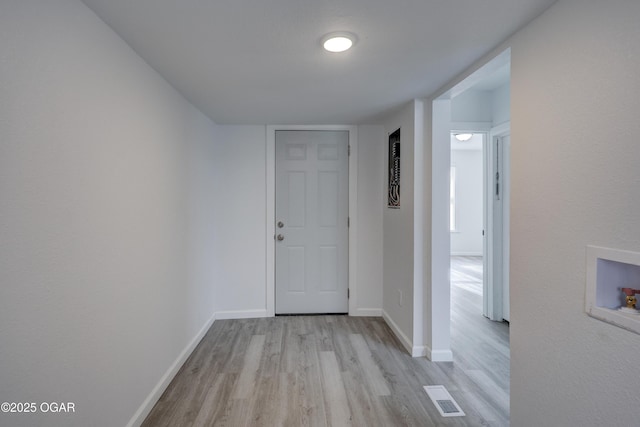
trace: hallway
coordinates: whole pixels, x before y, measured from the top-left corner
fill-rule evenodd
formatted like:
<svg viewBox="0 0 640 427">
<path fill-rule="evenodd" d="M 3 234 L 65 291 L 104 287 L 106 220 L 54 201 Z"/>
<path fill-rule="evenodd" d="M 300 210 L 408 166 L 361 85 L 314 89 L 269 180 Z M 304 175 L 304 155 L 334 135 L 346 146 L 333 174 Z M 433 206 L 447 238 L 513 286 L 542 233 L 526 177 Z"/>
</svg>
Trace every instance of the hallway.
<svg viewBox="0 0 640 427">
<path fill-rule="evenodd" d="M 509 414 L 510 368 L 509 327 L 507 322 L 493 322 L 482 315 L 482 296 L 483 286 L 482 282 L 483 266 L 481 257 L 451 257 L 451 345 L 454 356 L 454 364 L 465 371 L 465 373 L 501 407 Z"/>
<path fill-rule="evenodd" d="M 411 358 L 381 318 L 338 316 L 291 316 L 217 321 L 180 371 L 146 420 L 144 426 L 282 425 L 425 426 L 509 425 L 509 337 L 507 324 L 492 322 L 482 316 L 482 262 L 472 258 L 452 259 L 452 347 L 454 362 L 433 363 L 424 358 Z M 444 384 L 467 415 L 461 418 L 441 418 L 421 386 Z"/>
</svg>

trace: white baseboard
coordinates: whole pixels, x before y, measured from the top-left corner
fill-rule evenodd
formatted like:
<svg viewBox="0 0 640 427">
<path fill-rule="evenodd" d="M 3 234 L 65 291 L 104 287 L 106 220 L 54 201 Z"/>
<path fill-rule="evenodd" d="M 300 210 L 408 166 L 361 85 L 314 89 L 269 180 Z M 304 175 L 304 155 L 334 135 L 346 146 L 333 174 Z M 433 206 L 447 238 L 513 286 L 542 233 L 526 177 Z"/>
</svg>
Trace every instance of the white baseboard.
<svg viewBox="0 0 640 427">
<path fill-rule="evenodd" d="M 413 354 L 412 342 L 402 331 L 398 326 L 384 310 L 382 310 L 382 316 L 385 321 L 403 345 L 409 354 Z"/>
<path fill-rule="evenodd" d="M 428 356 L 429 352 L 429 348 L 425 346 L 413 346 L 412 351 L 412 357 L 416 358 L 419 357 L 424 357 Z"/>
<path fill-rule="evenodd" d="M 451 252 L 451 256 L 465 256 L 482 257 L 484 253 L 480 252 Z"/>
<path fill-rule="evenodd" d="M 425 346 L 426 352 L 425 356 L 431 361 L 434 362 L 453 362 L 453 355 L 451 350 L 432 350 Z"/>
<path fill-rule="evenodd" d="M 255 318 L 269 317 L 266 309 L 261 309 L 259 310 L 249 310 L 227 311 L 220 311 L 216 312 L 216 320 L 232 319 Z"/>
<path fill-rule="evenodd" d="M 220 311 L 216 312 L 216 319 L 219 320 L 232 319 L 255 318 L 271 317 L 265 308 L 260 310 L 248 310 L 226 311 Z M 349 313 L 350 316 L 359 317 L 381 317 L 383 312 L 382 309 L 376 308 L 361 308 Z"/>
<path fill-rule="evenodd" d="M 430 361 L 437 362 L 449 362 L 453 361 L 453 355 L 451 350 L 432 350 L 427 346 L 413 346 L 412 342 L 402 331 L 399 327 L 383 309 L 382 313 L 382 317 L 403 345 L 409 354 L 413 357 L 427 357 Z"/>
<path fill-rule="evenodd" d="M 359 308 L 354 311 L 349 313 L 350 316 L 359 317 L 381 317 L 382 315 L 382 309 L 372 308 Z"/>
<path fill-rule="evenodd" d="M 127 424 L 127 427 L 139 427 L 143 422 L 168 386 L 179 370 L 201 341 L 216 319 L 215 313 L 205 324 L 181 353 L 161 378 Z"/>
<path fill-rule="evenodd" d="M 414 346 L 412 350 L 412 357 L 425 357 L 433 362 L 449 362 L 453 361 L 453 356 L 451 350 L 439 350 L 433 351 L 427 346 Z"/>
</svg>

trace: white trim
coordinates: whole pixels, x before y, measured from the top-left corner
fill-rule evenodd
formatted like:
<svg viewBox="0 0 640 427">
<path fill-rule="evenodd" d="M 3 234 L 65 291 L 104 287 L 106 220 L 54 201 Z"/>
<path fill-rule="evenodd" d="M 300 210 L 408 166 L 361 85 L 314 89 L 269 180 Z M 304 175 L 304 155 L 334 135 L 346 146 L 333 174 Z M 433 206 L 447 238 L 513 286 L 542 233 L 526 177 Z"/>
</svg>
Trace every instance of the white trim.
<svg viewBox="0 0 640 427">
<path fill-rule="evenodd" d="M 275 315 L 275 244 L 274 240 L 275 232 L 275 136 L 276 126 L 267 126 L 266 133 L 266 168 L 265 185 L 266 199 L 265 203 L 266 209 L 266 287 L 266 307 L 267 315 L 271 317 Z"/>
<path fill-rule="evenodd" d="M 477 257 L 482 257 L 484 253 L 480 252 L 451 252 L 451 256 L 467 256 L 472 257 L 470 256 Z"/>
<path fill-rule="evenodd" d="M 453 352 L 450 350 L 432 350 L 427 346 L 415 346 L 411 355 L 413 357 L 425 357 L 433 362 L 453 362 Z"/>
<path fill-rule="evenodd" d="M 486 139 L 485 151 L 485 174 L 484 179 L 485 183 L 485 232 L 486 236 L 484 240 L 485 245 L 483 299 L 483 314 L 492 321 L 502 321 L 504 316 L 503 309 L 504 304 L 503 297 L 503 279 L 507 277 L 508 267 L 502 261 L 508 261 L 508 257 L 505 257 L 504 251 L 508 249 L 507 243 L 509 238 L 504 229 L 505 217 L 509 215 L 509 207 L 502 205 L 501 211 L 496 211 L 494 196 L 494 174 L 495 160 L 497 153 L 496 140 L 510 134 L 510 120 L 490 129 Z M 501 169 L 501 184 L 504 191 L 505 183 L 511 178 L 504 172 L 505 164 L 510 161 L 503 154 L 504 147 L 500 148 Z"/>
<path fill-rule="evenodd" d="M 509 134 L 510 134 L 510 121 L 507 121 L 500 124 L 490 128 L 490 133 L 494 136 L 505 136 Z"/>
<path fill-rule="evenodd" d="M 349 134 L 350 155 L 349 158 L 349 213 L 350 223 L 348 232 L 349 234 L 349 249 L 348 247 L 349 265 L 348 280 L 349 294 L 348 307 L 350 315 L 356 312 L 358 305 L 357 267 L 358 263 L 357 238 L 358 223 L 357 218 L 358 184 L 357 180 L 358 174 L 358 143 L 357 126 L 348 126 Z"/>
<path fill-rule="evenodd" d="M 426 352 L 425 356 L 432 362 L 453 362 L 453 355 L 451 350 L 432 350 L 426 347 Z"/>
<path fill-rule="evenodd" d="M 348 268 L 348 284 L 350 296 L 349 301 L 349 315 L 355 315 L 357 308 L 357 297 L 358 293 L 357 280 L 357 199 L 358 189 L 357 185 L 358 159 L 357 126 L 349 125 L 268 125 L 266 139 L 266 175 L 265 179 L 266 191 L 266 308 L 267 316 L 275 316 L 275 244 L 274 240 L 275 230 L 275 131 L 280 130 L 344 130 L 349 132 L 350 155 L 349 160 L 349 211 L 350 225 L 349 229 Z"/>
<path fill-rule="evenodd" d="M 392 331 L 396 336 L 407 351 L 407 352 L 413 356 L 413 347 L 412 343 L 406 335 L 402 331 L 399 327 L 383 309 L 382 311 L 382 316 L 385 321 Z"/>
<path fill-rule="evenodd" d="M 165 373 L 129 421 L 126 427 L 138 427 L 142 424 L 170 383 L 191 354 L 204 337 L 216 319 L 216 313 L 208 320 L 196 335 L 180 354 Z"/>
<path fill-rule="evenodd" d="M 424 101 L 416 99 L 414 103 L 414 169 L 413 208 L 414 212 L 413 223 L 413 294 L 412 348 L 410 352 L 415 358 L 414 346 L 425 344 L 425 325 L 427 321 L 424 308 L 425 256 L 425 243 L 424 238 L 425 234 L 425 196 L 426 192 L 424 178 L 427 169 L 424 160 L 425 156 L 424 133 Z"/>
<path fill-rule="evenodd" d="M 453 355 L 451 350 L 439 350 L 433 351 L 430 347 L 426 346 L 414 346 L 413 348 L 412 357 L 425 357 L 433 362 L 453 362 Z"/>
<path fill-rule="evenodd" d="M 354 310 L 350 310 L 349 316 L 365 317 L 381 317 L 383 312 L 382 309 L 378 308 L 358 308 Z"/>
<path fill-rule="evenodd" d="M 426 357 L 429 353 L 429 347 L 425 346 L 413 346 L 412 351 L 412 357 L 416 358 L 419 357 Z"/>
<path fill-rule="evenodd" d="M 492 122 L 450 122 L 451 134 L 464 132 L 475 133 L 489 132 L 492 127 Z"/>
<path fill-rule="evenodd" d="M 216 312 L 216 319 L 220 320 L 229 319 L 238 319 L 253 318 L 257 318 L 272 317 L 268 314 L 268 310 L 262 309 L 257 310 L 250 310 L 222 311 Z"/>
<path fill-rule="evenodd" d="M 483 292 L 483 316 L 490 318 L 489 295 L 489 260 L 492 259 L 490 252 L 490 241 L 489 208 L 492 190 L 492 178 L 490 175 L 490 161 L 491 157 L 489 151 L 491 145 L 488 132 L 483 139 L 483 151 L 482 149 L 483 163 L 483 276 L 482 280 Z"/>
<path fill-rule="evenodd" d="M 411 353 L 411 357 L 426 357 L 429 353 L 429 347 L 428 347 L 424 345 L 414 345 L 412 350 Z"/>
</svg>

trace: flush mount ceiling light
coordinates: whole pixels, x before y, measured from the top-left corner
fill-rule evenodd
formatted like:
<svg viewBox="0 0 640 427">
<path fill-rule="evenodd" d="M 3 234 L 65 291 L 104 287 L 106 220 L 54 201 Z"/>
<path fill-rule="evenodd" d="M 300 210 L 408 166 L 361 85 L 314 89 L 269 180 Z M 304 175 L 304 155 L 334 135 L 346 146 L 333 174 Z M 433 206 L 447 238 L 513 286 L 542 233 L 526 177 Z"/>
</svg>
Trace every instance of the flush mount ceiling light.
<svg viewBox="0 0 640 427">
<path fill-rule="evenodd" d="M 473 134 L 469 133 L 459 133 L 454 135 L 457 140 L 461 142 L 465 142 L 470 140 L 473 136 Z"/>
<path fill-rule="evenodd" d="M 336 53 L 343 52 L 351 48 L 355 43 L 357 39 L 355 35 L 351 33 L 347 32 L 334 32 L 326 35 L 322 38 L 322 45 L 324 49 L 330 52 Z"/>
</svg>

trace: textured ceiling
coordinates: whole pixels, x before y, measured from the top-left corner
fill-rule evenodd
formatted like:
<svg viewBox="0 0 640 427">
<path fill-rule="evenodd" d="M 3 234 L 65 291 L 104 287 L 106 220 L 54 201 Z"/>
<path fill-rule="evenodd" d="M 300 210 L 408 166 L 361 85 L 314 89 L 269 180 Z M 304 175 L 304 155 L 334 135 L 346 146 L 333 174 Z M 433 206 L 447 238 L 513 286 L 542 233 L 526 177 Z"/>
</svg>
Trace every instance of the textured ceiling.
<svg viewBox="0 0 640 427">
<path fill-rule="evenodd" d="M 416 97 L 428 96 L 551 5 L 555 0 L 236 0 L 83 0 L 143 58 L 188 99 L 219 124 L 356 124 L 370 122 L 376 117 Z M 360 38 L 352 50 L 341 54 L 333 54 L 323 51 L 320 44 L 321 37 L 330 31 L 351 31 Z"/>
</svg>

